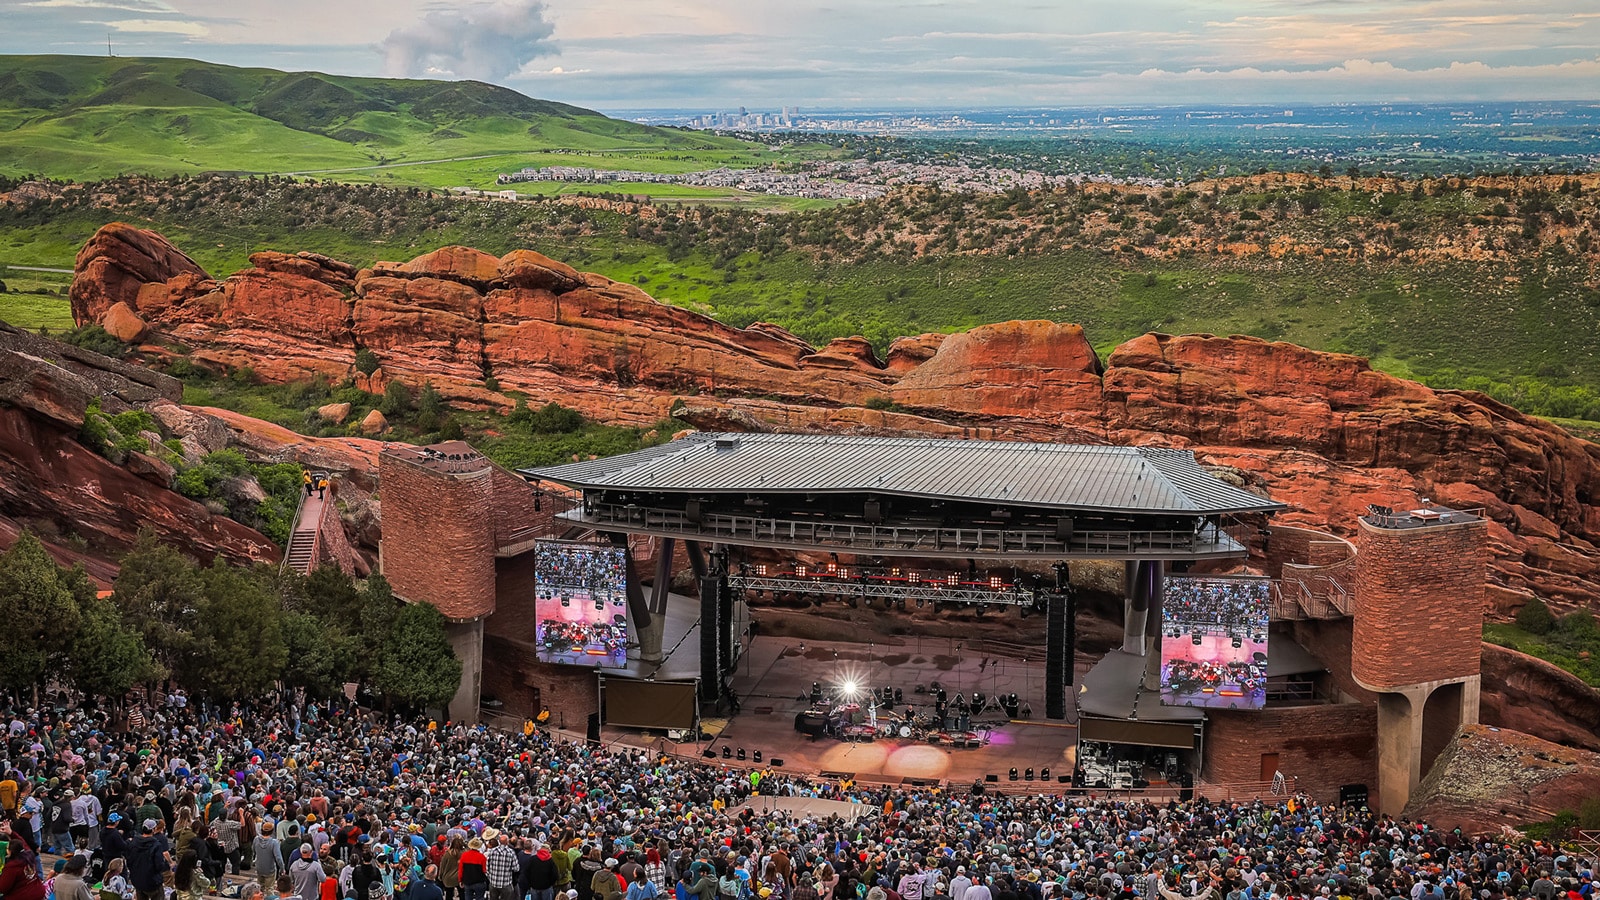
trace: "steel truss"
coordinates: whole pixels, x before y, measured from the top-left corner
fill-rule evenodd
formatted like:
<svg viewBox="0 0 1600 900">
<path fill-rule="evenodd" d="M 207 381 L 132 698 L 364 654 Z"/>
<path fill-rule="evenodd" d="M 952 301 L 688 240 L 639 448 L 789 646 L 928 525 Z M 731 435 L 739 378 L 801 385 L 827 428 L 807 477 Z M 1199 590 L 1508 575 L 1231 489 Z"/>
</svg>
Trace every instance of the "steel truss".
<svg viewBox="0 0 1600 900">
<path fill-rule="evenodd" d="M 741 575 L 729 575 L 730 586 L 737 590 L 829 596 L 844 599 L 852 598 L 897 600 L 919 600 L 945 603 L 1017 606 L 1033 606 L 1043 602 L 1044 593 L 1035 594 L 1032 590 L 994 590 L 962 586 L 952 586 L 933 581 L 918 583 L 881 583 L 868 580 L 843 580 L 824 577 L 777 577 Z"/>
</svg>

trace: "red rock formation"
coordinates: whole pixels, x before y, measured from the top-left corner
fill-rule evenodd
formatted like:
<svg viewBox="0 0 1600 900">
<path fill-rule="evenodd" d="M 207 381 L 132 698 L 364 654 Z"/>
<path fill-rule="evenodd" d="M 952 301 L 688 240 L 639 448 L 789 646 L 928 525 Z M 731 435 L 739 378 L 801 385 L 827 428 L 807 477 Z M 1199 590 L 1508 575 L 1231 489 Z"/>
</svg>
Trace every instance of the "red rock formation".
<svg viewBox="0 0 1600 900">
<path fill-rule="evenodd" d="M 1547 819 L 1556 811 L 1578 809 L 1585 800 L 1600 795 L 1600 754 L 1558 745 L 1528 734 L 1482 726 L 1467 726 L 1446 747 L 1414 793 L 1404 813 L 1413 820 L 1426 821 L 1434 828 L 1446 832 L 1459 828 L 1470 834 L 1494 832 L 1505 826 Z"/>
<path fill-rule="evenodd" d="M 155 458 L 133 453 L 122 466 L 92 451 L 77 440 L 90 401 L 98 399 L 106 411 L 173 399 L 181 393 L 175 379 L 16 331 L 0 322 L 0 498 L 0 542 L 8 545 L 23 524 L 48 534 L 77 534 L 103 558 L 131 546 L 140 528 L 150 528 L 194 558 L 208 560 L 218 555 L 235 562 L 277 559 L 278 549 L 259 533 L 169 489 L 170 468 Z M 103 580 L 108 570 L 103 565 L 90 571 Z M 57 552 L 58 559 L 71 560 L 73 555 Z"/>
<path fill-rule="evenodd" d="M 1011 322 L 895 341 L 881 363 L 864 340 L 843 338 L 819 350 L 773 324 L 738 329 L 654 300 L 638 288 L 570 268 L 530 250 L 499 257 L 451 246 L 403 263 L 381 263 L 367 271 L 311 254 L 257 253 L 246 271 L 213 283 L 158 236 L 115 224 L 95 236 L 81 253 L 73 292 L 79 317 L 95 319 L 118 300 L 132 304 L 152 329 L 192 347 L 195 360 L 219 366 L 250 366 L 267 381 L 351 377 L 357 348 L 376 353 L 383 369 L 357 382 L 376 392 L 390 379 L 432 384 L 457 404 L 509 407 L 510 397 L 486 389 L 488 375 L 532 404 L 557 401 L 603 421 L 648 425 L 672 413 L 704 426 L 931 434 L 993 438 L 1188 446 L 1291 505 L 1286 520 L 1346 533 L 1368 503 L 1411 506 L 1422 496 L 1484 510 L 1492 518 L 1491 614 L 1508 614 L 1536 593 L 1563 609 L 1600 602 L 1600 448 L 1475 393 L 1439 391 L 1373 371 L 1361 358 L 1242 337 L 1144 335 L 1120 346 L 1101 364 L 1080 327 L 1049 322 Z M 127 262 L 129 247 L 152 248 L 139 259 L 165 260 L 138 267 Z"/>
<path fill-rule="evenodd" d="M 183 273 L 205 277 L 203 270 L 160 235 L 122 223 L 111 223 L 101 228 L 78 253 L 75 270 L 83 277 L 74 279 L 71 297 L 74 319 L 79 324 L 98 323 L 109 308 L 120 301 L 136 309 L 140 287 L 151 282 L 166 282 Z"/>
</svg>

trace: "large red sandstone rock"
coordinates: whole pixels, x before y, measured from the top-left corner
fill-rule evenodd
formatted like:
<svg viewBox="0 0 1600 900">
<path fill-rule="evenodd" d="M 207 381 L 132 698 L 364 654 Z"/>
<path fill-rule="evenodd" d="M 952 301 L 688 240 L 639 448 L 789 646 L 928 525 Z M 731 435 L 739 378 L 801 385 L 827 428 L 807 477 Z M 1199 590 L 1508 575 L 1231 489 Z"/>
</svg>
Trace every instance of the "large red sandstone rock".
<svg viewBox="0 0 1600 900">
<path fill-rule="evenodd" d="M 1434 828 L 1446 832 L 1459 828 L 1470 834 L 1495 833 L 1505 826 L 1548 819 L 1552 811 L 1578 809 L 1584 801 L 1600 795 L 1600 754 L 1558 745 L 1528 734 L 1478 725 L 1465 727 L 1442 751 L 1433 768 L 1413 793 L 1404 813 L 1413 820 L 1426 821 Z"/>
<path fill-rule="evenodd" d="M 557 401 L 603 421 L 649 425 L 672 413 L 675 400 L 692 395 L 691 422 L 779 429 L 1184 446 L 1206 460 L 1234 467 L 1291 507 L 1284 519 L 1346 533 L 1369 502 L 1404 507 L 1424 496 L 1483 509 L 1491 518 L 1491 613 L 1507 614 L 1536 593 L 1563 609 L 1600 603 L 1600 449 L 1479 394 L 1434 390 L 1374 371 L 1359 358 L 1244 337 L 1143 335 L 1115 348 L 1103 367 L 1080 327 L 1049 322 L 1007 322 L 956 334 L 899 338 L 881 363 L 864 340 L 844 339 L 818 350 L 776 325 L 732 328 L 593 273 L 580 273 L 530 250 L 497 257 L 458 246 L 364 271 L 316 255 L 256 254 L 254 267 L 217 283 L 181 264 L 160 237 L 116 224 L 103 229 L 80 253 L 75 308 L 101 313 L 119 299 L 134 305 L 150 327 L 193 348 L 193 359 L 216 368 L 250 366 L 268 381 L 352 377 L 357 347 L 375 352 L 383 368 L 356 381 L 376 391 L 391 379 L 432 384 L 455 403 L 506 408 L 512 400 L 485 387 L 487 375 L 536 404 Z M 127 266 L 128 246 L 146 246 L 164 265 Z M 895 412 L 865 409 L 886 398 Z"/>
<path fill-rule="evenodd" d="M 111 223 L 101 228 L 79 252 L 74 269 L 81 277 L 75 277 L 70 293 L 74 320 L 79 325 L 99 322 L 109 308 L 119 301 L 135 308 L 141 285 L 153 282 L 164 282 L 185 273 L 206 277 L 202 269 L 159 234 L 122 223 Z"/>
<path fill-rule="evenodd" d="M 109 308 L 100 323 L 106 332 L 124 343 L 135 343 L 144 336 L 146 329 L 146 322 L 130 309 L 127 303 L 119 301 Z"/>
<path fill-rule="evenodd" d="M 944 339 L 930 358 L 905 372 L 890 392 L 894 400 L 905 407 L 994 416 L 1024 415 L 1029 418 L 1048 420 L 1061 415 L 1099 411 L 1101 365 L 1080 326 L 1043 321 L 1021 321 L 982 326 Z"/>
</svg>

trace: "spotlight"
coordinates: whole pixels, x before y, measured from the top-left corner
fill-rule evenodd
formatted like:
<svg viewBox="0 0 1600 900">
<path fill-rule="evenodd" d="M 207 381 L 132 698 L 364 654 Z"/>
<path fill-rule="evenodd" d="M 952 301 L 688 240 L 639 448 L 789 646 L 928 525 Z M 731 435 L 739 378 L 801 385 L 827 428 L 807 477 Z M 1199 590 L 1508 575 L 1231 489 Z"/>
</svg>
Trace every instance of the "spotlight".
<svg viewBox="0 0 1600 900">
<path fill-rule="evenodd" d="M 1009 781 L 1017 781 L 1019 777 L 1018 769 L 1015 767 L 1011 767 L 1009 771 Z"/>
<path fill-rule="evenodd" d="M 1033 767 L 1028 767 L 1025 771 L 1025 780 L 1029 781 L 1033 781 L 1035 777 L 1035 772 Z"/>
<path fill-rule="evenodd" d="M 738 761 L 746 761 L 746 752 L 745 748 L 741 747 L 737 751 L 736 757 Z"/>
<path fill-rule="evenodd" d="M 763 753 L 759 750 L 755 750 L 753 753 L 753 761 L 760 764 L 763 760 Z"/>
<path fill-rule="evenodd" d="M 860 690 L 860 686 L 858 682 L 852 680 L 843 682 L 840 687 L 840 693 L 843 698 L 848 699 L 855 699 L 859 696 Z"/>
<path fill-rule="evenodd" d="M 1050 781 L 1050 767 L 1043 767 L 1040 772 L 1040 779 L 1044 781 Z"/>
<path fill-rule="evenodd" d="M 732 759 L 732 751 L 730 747 L 724 746 L 722 749 L 722 759 Z"/>
</svg>

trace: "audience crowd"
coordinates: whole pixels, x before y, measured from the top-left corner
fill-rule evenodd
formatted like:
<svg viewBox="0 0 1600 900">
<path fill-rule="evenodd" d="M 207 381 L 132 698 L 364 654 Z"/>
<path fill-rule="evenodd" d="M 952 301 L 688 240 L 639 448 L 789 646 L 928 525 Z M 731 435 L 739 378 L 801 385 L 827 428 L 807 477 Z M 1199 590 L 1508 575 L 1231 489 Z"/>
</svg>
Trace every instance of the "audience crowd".
<svg viewBox="0 0 1600 900">
<path fill-rule="evenodd" d="M 723 767 L 636 750 L 610 752 L 553 738 L 530 726 L 518 732 L 384 717 L 346 704 L 231 705 L 171 704 L 126 714 L 66 703 L 37 709 L 18 703 L 4 709 L 5 746 L 0 759 L 0 900 L 192 900 L 210 893 L 277 900 L 791 900 L 1156 900 L 1519 900 L 1594 900 L 1593 861 L 1546 844 L 1502 836 L 1475 836 L 1299 798 L 1241 803 L 1163 802 L 877 786 Z M 861 814 L 849 817 L 754 811 L 743 803 L 755 794 L 852 801 Z"/>
</svg>

